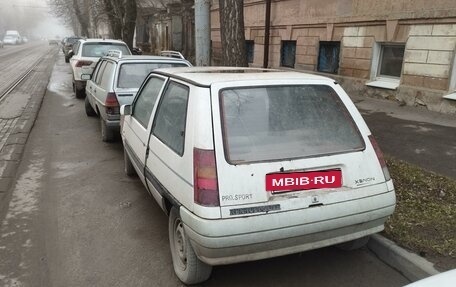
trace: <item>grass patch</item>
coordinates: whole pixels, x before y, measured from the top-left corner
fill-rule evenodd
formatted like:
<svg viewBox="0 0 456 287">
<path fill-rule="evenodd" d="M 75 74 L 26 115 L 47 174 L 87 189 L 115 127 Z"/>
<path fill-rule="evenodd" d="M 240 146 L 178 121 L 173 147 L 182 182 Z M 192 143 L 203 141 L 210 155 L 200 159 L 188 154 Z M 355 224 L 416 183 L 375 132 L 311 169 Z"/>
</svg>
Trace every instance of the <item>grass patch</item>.
<svg viewBox="0 0 456 287">
<path fill-rule="evenodd" d="M 432 173 L 410 164 L 387 156 L 387 163 L 394 182 L 397 199 L 396 211 L 385 224 L 385 235 L 399 244 L 423 256 L 438 257 L 446 257 L 445 261 L 451 265 L 456 264 L 456 181 L 452 179 Z M 452 268 L 456 266 L 445 266 Z"/>
</svg>

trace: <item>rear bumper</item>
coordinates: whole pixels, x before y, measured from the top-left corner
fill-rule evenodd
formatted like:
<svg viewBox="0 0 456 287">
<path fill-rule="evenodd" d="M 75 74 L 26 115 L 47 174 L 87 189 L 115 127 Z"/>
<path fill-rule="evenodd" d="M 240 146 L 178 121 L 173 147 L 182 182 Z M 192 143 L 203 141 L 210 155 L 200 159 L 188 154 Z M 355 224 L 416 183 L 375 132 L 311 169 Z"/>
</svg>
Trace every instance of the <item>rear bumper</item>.
<svg viewBox="0 0 456 287">
<path fill-rule="evenodd" d="M 209 220 L 198 217 L 181 206 L 180 214 L 185 225 L 185 229 L 200 260 L 211 265 L 220 265 L 261 259 L 285 255 L 323 247 L 363 237 L 383 230 L 383 225 L 389 215 L 393 213 L 395 206 L 395 197 L 394 190 L 377 195 L 340 203 L 310 208 L 281 212 L 277 212 L 261 215 L 228 219 Z M 280 229 L 276 224 L 280 222 Z M 272 224 L 277 227 L 271 228 Z"/>
</svg>

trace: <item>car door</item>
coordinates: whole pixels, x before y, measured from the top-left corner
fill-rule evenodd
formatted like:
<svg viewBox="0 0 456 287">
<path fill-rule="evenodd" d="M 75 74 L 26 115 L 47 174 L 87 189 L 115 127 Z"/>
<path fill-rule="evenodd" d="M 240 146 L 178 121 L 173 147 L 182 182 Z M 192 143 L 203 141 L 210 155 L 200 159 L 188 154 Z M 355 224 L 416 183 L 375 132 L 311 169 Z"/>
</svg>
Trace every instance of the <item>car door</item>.
<svg viewBox="0 0 456 287">
<path fill-rule="evenodd" d="M 97 76 L 102 73 L 100 73 L 102 65 L 105 62 L 103 61 L 99 61 L 94 69 L 93 73 L 92 74 L 91 79 L 87 81 L 86 88 L 86 94 L 91 105 L 93 106 L 93 92 L 97 84 Z"/>
<path fill-rule="evenodd" d="M 95 96 L 96 96 L 95 92 L 97 88 L 97 87 L 101 85 L 101 80 L 107 63 L 106 61 L 102 61 L 99 65 L 98 71 L 97 72 L 92 79 L 92 84 L 91 89 L 89 88 L 85 89 L 88 90 L 90 94 L 89 100 L 94 110 L 98 113 L 99 109 L 97 107 L 99 104 Z"/>
<path fill-rule="evenodd" d="M 148 156 L 146 160 L 146 168 L 145 172 L 147 185 L 154 196 L 165 196 L 172 200 L 176 200 L 189 208 L 193 200 L 193 149 L 187 144 L 192 142 L 193 133 L 191 128 L 188 133 L 189 139 L 186 143 L 187 112 L 188 112 L 190 88 L 187 84 L 179 82 L 173 80 L 168 83 L 161 96 L 154 115 L 149 143 L 149 149 Z M 189 112 L 193 116 L 197 116 L 193 113 Z"/>
<path fill-rule="evenodd" d="M 96 101 L 100 111 L 100 113 L 105 120 L 107 118 L 106 114 L 105 103 L 107 95 L 109 92 L 113 91 L 113 82 L 115 67 L 115 63 L 111 61 L 106 61 L 106 65 L 101 76 L 100 83 L 96 87 L 94 94 L 94 98 Z"/>
<path fill-rule="evenodd" d="M 166 77 L 155 75 L 151 75 L 145 82 L 138 93 L 132 105 L 132 112 L 130 116 L 125 116 L 123 124 L 122 133 L 124 140 L 124 146 L 130 157 L 141 180 L 146 185 L 144 173 L 147 145 L 149 138 L 151 122 L 151 116 L 155 109 L 155 104 L 167 80 Z"/>
</svg>

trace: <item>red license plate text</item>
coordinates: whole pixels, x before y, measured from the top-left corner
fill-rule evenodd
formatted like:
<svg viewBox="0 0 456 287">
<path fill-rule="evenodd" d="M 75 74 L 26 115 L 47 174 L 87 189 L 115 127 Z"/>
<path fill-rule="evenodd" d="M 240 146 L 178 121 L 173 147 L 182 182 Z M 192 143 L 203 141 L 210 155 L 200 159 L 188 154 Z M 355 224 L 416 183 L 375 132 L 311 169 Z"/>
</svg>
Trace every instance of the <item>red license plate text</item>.
<svg viewBox="0 0 456 287">
<path fill-rule="evenodd" d="M 342 186 L 342 175 L 341 170 L 328 170 L 324 171 L 299 172 L 289 173 L 282 173 L 266 174 L 266 191 L 284 191 L 307 190 L 312 189 L 333 188 L 337 188 Z"/>
</svg>

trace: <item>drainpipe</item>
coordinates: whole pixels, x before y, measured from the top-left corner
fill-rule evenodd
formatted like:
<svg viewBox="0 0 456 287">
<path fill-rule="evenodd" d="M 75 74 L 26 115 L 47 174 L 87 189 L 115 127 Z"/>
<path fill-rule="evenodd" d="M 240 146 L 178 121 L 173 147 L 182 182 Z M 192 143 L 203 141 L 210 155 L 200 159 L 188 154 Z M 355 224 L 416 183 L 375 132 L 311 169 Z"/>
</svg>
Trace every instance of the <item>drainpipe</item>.
<svg viewBox="0 0 456 287">
<path fill-rule="evenodd" d="M 264 48 L 264 55 L 263 68 L 267 68 L 268 67 L 269 55 L 269 48 L 270 28 L 270 24 L 271 4 L 271 0 L 266 0 L 265 22 L 265 29 Z"/>
<path fill-rule="evenodd" d="M 196 66 L 210 66 L 210 50 L 211 46 L 210 35 L 210 0 L 195 0 L 195 50 Z"/>
</svg>

